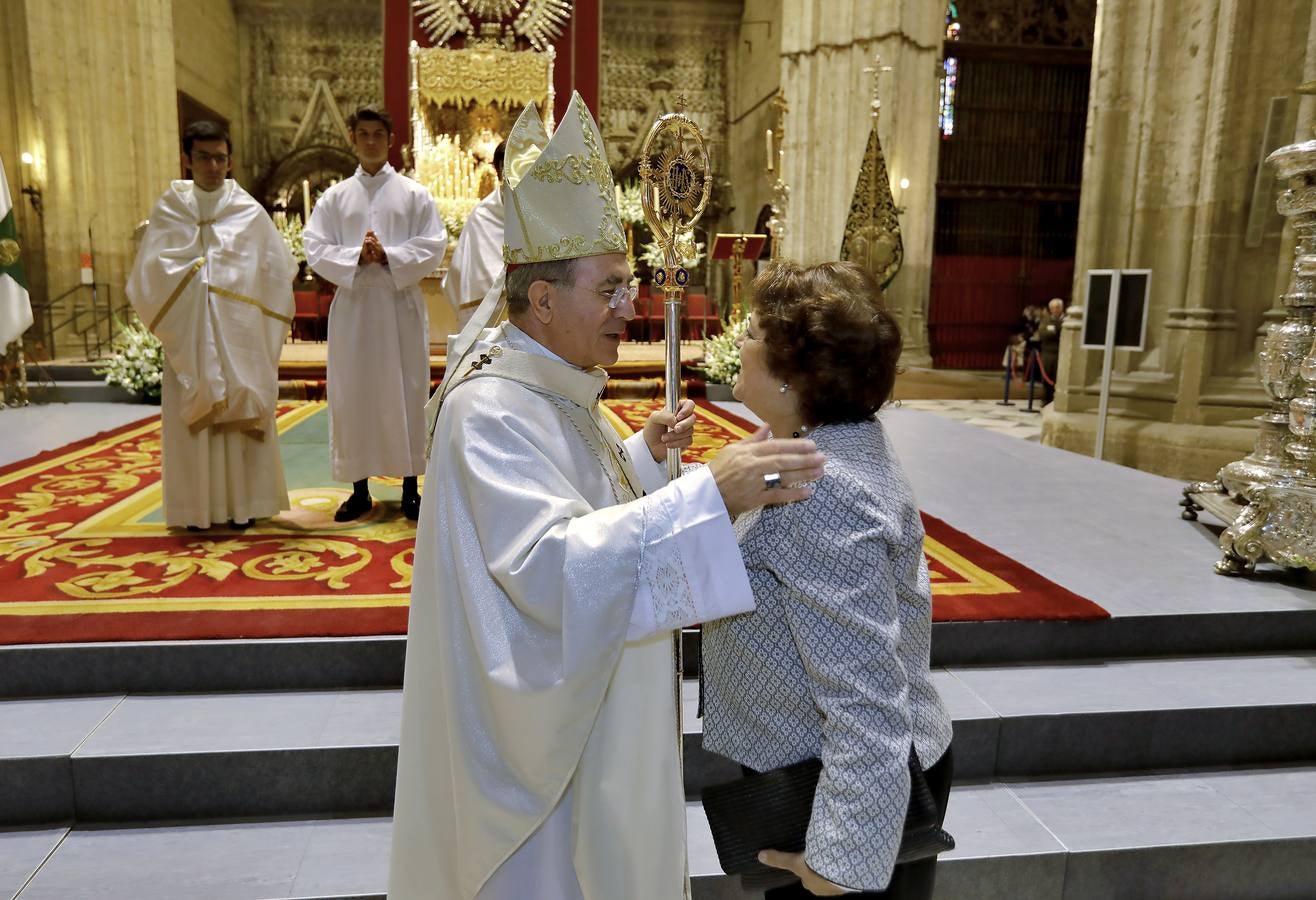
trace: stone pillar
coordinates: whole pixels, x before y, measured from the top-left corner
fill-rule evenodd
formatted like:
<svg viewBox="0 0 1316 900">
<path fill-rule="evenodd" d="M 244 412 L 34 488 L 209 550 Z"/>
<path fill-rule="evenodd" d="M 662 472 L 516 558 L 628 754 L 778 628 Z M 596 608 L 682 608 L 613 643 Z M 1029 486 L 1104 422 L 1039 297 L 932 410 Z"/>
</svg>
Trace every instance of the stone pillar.
<svg viewBox="0 0 1316 900">
<path fill-rule="evenodd" d="M 726 231 L 738 233 L 753 233 L 761 207 L 770 202 L 776 174 L 767 172 L 766 130 L 776 127 L 776 109 L 772 102 L 781 85 L 782 0 L 750 0 L 745 4 L 728 66 L 726 174 L 732 180 L 735 209 Z M 745 266 L 746 285 L 752 276 L 752 266 Z M 718 263 L 716 269 L 728 268 L 726 263 Z"/>
<path fill-rule="evenodd" d="M 941 57 L 944 5 L 920 0 L 838 0 L 824 4 L 803 0 L 782 0 L 781 79 L 791 111 L 786 122 L 785 171 L 792 193 L 784 255 L 807 264 L 836 259 L 870 127 L 871 76 L 863 72 L 877 52 L 892 71 L 882 77 L 882 110 L 879 134 L 893 185 L 908 177 L 911 187 L 896 198 L 905 211 L 901 218 L 905 254 L 903 266 L 888 290 L 888 300 L 904 331 L 906 364 L 930 364 L 926 319 L 930 286 L 938 145 L 938 67 Z"/>
<path fill-rule="evenodd" d="M 115 302 L 123 302 L 123 286 L 132 261 L 134 227 L 148 216 L 154 202 L 178 169 L 174 44 L 170 0 L 126 0 L 113 4 L 82 3 L 77 0 L 14 0 L 21 4 L 25 23 L 24 82 L 17 82 L 17 105 L 31 113 L 20 141 L 35 154 L 34 176 L 42 187 L 45 212 L 41 220 L 47 293 L 53 298 L 79 282 L 80 254 L 90 249 L 89 227 L 94 235 L 97 281 L 109 283 Z M 64 342 L 56 335 L 58 353 L 82 354 L 82 340 Z"/>
<path fill-rule="evenodd" d="M 245 186 L 250 186 L 253 172 L 241 151 L 246 144 L 243 119 L 241 65 L 238 22 L 230 4 L 195 0 L 172 0 L 172 29 L 176 63 L 176 90 L 188 95 L 227 120 L 234 153 L 232 177 Z M 180 128 L 189 123 L 179 122 Z"/>
<path fill-rule="evenodd" d="M 0 29 L 0 158 L 4 162 L 28 284 L 29 295 L 35 305 L 47 298 L 41 220 L 29 198 L 20 191 L 32 184 L 37 174 L 36 166 L 22 164 L 22 155 L 36 150 L 35 117 L 30 103 L 31 85 L 24 7 L 21 3 L 4 8 L 4 27 Z"/>
<path fill-rule="evenodd" d="M 1246 247 L 1245 234 L 1254 178 L 1271 97 L 1288 94 L 1302 80 L 1312 8 L 1311 0 L 1278 0 L 1261 15 L 1243 0 L 1106 0 L 1098 6 L 1073 295 L 1081 305 L 1087 268 L 1137 267 L 1153 269 L 1146 349 L 1116 353 L 1106 458 L 1180 478 L 1211 478 L 1218 467 L 1248 451 L 1256 430 L 1251 419 L 1267 405 L 1252 365 L 1257 333 L 1284 285 L 1282 220 L 1274 211 L 1274 189 L 1267 190 L 1265 227 L 1260 247 Z M 1081 452 L 1092 452 L 1101 354 L 1078 350 L 1079 307 L 1064 334 L 1057 402 L 1045 411 L 1043 441 Z"/>
</svg>

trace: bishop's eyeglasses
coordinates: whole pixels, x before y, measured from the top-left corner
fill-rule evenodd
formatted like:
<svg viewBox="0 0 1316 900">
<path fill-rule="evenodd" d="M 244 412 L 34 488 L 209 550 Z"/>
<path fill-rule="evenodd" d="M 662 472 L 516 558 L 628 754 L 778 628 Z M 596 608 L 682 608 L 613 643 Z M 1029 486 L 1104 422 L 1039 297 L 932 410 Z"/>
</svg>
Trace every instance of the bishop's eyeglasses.
<svg viewBox="0 0 1316 900">
<path fill-rule="evenodd" d="M 608 298 L 608 308 L 616 311 L 625 301 L 633 304 L 638 296 L 638 284 L 632 283 L 622 284 L 613 289 L 603 289 L 599 290 L 591 289 L 585 289 L 599 296 Z M 558 283 L 558 279 L 543 279 L 552 283 Z M 573 287 L 581 287 L 573 282 L 567 286 Z"/>
</svg>

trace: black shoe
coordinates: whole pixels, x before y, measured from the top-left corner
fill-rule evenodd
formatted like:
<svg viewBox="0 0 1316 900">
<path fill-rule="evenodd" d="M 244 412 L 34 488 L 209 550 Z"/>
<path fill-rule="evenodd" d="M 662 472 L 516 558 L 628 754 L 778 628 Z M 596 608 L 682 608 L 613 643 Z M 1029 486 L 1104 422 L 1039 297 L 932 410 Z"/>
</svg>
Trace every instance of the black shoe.
<svg viewBox="0 0 1316 900">
<path fill-rule="evenodd" d="M 191 525 L 187 525 L 186 530 L 190 532 L 201 532 L 207 530 L 199 526 Z"/>
<path fill-rule="evenodd" d="M 340 505 L 334 515 L 334 521 L 339 522 L 348 522 L 359 518 L 369 512 L 373 505 L 373 500 L 369 494 L 354 493 Z"/>
<path fill-rule="evenodd" d="M 421 499 L 419 493 L 404 493 L 401 499 L 401 508 L 402 512 L 407 519 L 413 522 L 418 521 Z"/>
<path fill-rule="evenodd" d="M 232 520 L 229 520 L 229 527 L 233 530 L 241 531 L 250 528 L 254 523 L 254 519 L 249 519 L 241 523 L 236 522 Z"/>
</svg>

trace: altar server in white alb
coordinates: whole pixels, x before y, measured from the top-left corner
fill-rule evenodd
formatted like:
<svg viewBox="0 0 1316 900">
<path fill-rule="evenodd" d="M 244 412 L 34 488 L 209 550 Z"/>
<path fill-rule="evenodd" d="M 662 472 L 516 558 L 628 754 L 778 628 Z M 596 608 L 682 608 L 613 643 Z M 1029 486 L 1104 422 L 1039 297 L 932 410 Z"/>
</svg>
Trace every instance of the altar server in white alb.
<svg viewBox="0 0 1316 900">
<path fill-rule="evenodd" d="M 685 809 L 673 690 L 672 629 L 753 609 L 753 599 L 728 515 L 768 503 L 804 500 L 808 487 L 772 488 L 776 476 L 788 484 L 820 477 L 823 460 L 809 440 L 770 441 L 765 433 L 726 449 L 711 463 L 667 483 L 666 449 L 691 443 L 694 405 L 652 415 L 641 432 L 622 442 L 598 405 L 636 295 L 601 134 L 579 95 L 574 95 L 551 142 L 532 103 L 509 135 L 504 193 L 508 274 L 499 277 L 450 351 L 451 366 L 438 395 L 425 503 L 417 535 L 407 652 L 389 893 L 390 900 L 675 900 L 685 887 Z M 504 279 L 509 322 L 485 332 L 502 312 Z"/>
<path fill-rule="evenodd" d="M 314 208 L 303 235 L 308 264 L 320 275 L 337 286 L 328 323 L 327 389 L 330 419 L 330 449 L 333 478 L 353 483 L 353 493 L 335 512 L 336 521 L 354 521 L 372 508 L 367 479 L 372 476 L 403 477 L 402 512 L 415 521 L 421 501 L 416 478 L 424 471 L 424 407 L 429 395 L 430 379 L 427 311 L 418 283 L 440 265 L 448 236 L 427 189 L 395 171 L 387 160 L 394 134 L 388 112 L 368 105 L 349 118 L 350 138 L 359 163 L 355 175 L 328 189 Z"/>
<path fill-rule="evenodd" d="M 174 180 L 154 207 L 125 290 L 139 317 L 163 343 L 166 362 L 162 376 L 162 471 L 164 515 L 168 527 L 208 528 L 226 522 L 240 529 L 289 507 L 275 421 L 280 351 L 294 315 L 292 284 L 298 265 L 262 206 L 228 176 L 231 166 L 231 143 L 226 132 L 212 122 L 196 122 L 187 127 L 182 143 L 184 164 L 191 169 L 193 180 Z"/>
<path fill-rule="evenodd" d="M 503 245 L 504 209 L 501 189 L 497 186 L 479 201 L 465 221 L 450 261 L 443 285 L 445 294 L 456 313 L 459 331 L 469 321 L 486 293 L 503 270 Z M 502 142 L 494 150 L 492 162 L 500 182 L 503 177 L 506 143 Z"/>
</svg>

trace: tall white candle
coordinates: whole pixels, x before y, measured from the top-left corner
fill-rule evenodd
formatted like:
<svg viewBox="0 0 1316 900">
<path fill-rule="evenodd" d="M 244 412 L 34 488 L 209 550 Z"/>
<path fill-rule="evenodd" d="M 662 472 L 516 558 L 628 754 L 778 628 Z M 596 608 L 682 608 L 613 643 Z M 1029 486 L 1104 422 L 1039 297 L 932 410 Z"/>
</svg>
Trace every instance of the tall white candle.
<svg viewBox="0 0 1316 900">
<path fill-rule="evenodd" d="M 303 189 L 304 214 L 308 220 L 311 212 L 311 199 L 309 183 L 309 179 L 304 179 L 302 187 Z"/>
<path fill-rule="evenodd" d="M 767 154 L 767 170 L 770 172 L 774 170 L 774 157 L 773 130 L 769 128 L 765 133 Z"/>
</svg>

